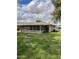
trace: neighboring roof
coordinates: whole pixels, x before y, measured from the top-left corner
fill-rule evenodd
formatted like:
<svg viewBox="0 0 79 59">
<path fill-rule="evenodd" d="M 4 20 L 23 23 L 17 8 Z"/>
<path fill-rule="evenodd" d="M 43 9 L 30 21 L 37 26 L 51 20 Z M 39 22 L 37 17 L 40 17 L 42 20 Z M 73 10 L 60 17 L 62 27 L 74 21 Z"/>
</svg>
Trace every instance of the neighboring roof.
<svg viewBox="0 0 79 59">
<path fill-rule="evenodd" d="M 44 22 L 17 22 L 18 27 L 20 25 L 52 25 L 52 24 Z"/>
</svg>

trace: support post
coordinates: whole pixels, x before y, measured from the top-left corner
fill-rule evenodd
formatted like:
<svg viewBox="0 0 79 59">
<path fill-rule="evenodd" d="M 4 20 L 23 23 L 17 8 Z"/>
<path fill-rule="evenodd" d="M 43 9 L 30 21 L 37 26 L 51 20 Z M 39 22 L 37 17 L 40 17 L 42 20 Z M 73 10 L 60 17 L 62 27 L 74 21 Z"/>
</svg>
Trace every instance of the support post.
<svg viewBox="0 0 79 59">
<path fill-rule="evenodd" d="M 40 32 L 42 32 L 41 29 L 41 25 L 40 28 Z"/>
<path fill-rule="evenodd" d="M 51 32 L 51 29 L 52 31 L 50 24 L 49 26 L 49 32 Z"/>
</svg>

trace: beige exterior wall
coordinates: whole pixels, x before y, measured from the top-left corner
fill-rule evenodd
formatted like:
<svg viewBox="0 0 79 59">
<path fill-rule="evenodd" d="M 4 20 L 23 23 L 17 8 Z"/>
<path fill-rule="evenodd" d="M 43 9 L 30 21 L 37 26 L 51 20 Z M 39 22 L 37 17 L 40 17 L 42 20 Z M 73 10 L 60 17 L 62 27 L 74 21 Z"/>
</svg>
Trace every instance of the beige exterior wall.
<svg viewBox="0 0 79 59">
<path fill-rule="evenodd" d="M 49 25 L 49 32 L 53 31 L 53 26 Z"/>
</svg>

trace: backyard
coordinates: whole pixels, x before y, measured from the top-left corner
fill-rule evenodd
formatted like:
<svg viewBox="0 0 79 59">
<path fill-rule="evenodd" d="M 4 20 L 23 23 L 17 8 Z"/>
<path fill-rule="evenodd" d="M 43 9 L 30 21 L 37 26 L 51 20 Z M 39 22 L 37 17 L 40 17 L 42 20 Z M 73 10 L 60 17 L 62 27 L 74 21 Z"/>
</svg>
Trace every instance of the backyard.
<svg viewBox="0 0 79 59">
<path fill-rule="evenodd" d="M 17 55 L 18 57 L 16 58 L 21 59 L 61 59 L 61 55 L 60 57 L 61 53 L 61 33 L 59 32 L 52 32 L 50 33 L 43 33 L 39 34 L 35 33 L 17 33 Z"/>
</svg>

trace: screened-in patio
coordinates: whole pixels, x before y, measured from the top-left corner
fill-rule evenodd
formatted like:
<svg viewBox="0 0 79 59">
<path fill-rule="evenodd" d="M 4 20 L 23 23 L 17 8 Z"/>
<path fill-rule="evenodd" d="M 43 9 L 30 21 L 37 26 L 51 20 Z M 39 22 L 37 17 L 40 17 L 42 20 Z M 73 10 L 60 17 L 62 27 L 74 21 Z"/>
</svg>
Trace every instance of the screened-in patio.
<svg viewBox="0 0 79 59">
<path fill-rule="evenodd" d="M 23 32 L 30 33 L 28 32 L 32 33 L 39 32 L 37 33 L 44 32 L 51 32 L 53 27 L 52 25 L 44 22 L 32 22 L 28 23 L 24 22 L 19 22 L 17 26 L 19 28 L 17 28 L 19 32 Z"/>
<path fill-rule="evenodd" d="M 34 26 L 19 26 L 19 30 L 23 32 L 48 32 L 48 28 L 49 30 L 48 26 L 38 26 L 40 25 L 36 26 L 32 25 Z"/>
</svg>

